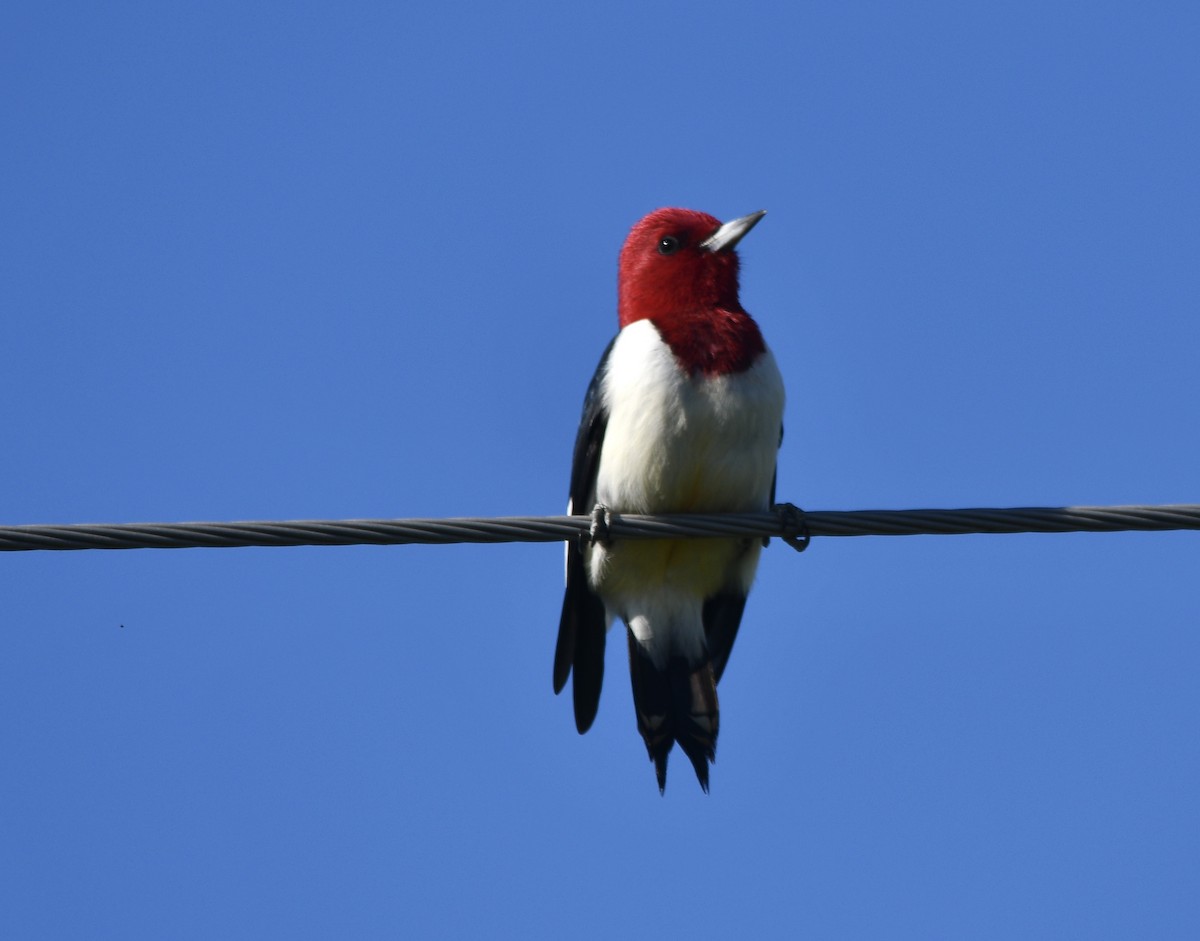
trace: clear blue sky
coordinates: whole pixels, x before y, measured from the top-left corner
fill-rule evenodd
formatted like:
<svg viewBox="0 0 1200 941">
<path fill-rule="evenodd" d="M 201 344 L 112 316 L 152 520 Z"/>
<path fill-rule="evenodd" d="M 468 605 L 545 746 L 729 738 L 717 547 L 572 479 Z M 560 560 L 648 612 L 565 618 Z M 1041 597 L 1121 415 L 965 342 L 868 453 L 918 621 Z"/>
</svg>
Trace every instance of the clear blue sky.
<svg viewBox="0 0 1200 941">
<path fill-rule="evenodd" d="M 584 386 L 615 326 L 615 256 L 630 225 L 653 207 L 678 204 L 728 218 L 766 207 L 770 214 L 743 244 L 743 297 L 776 353 L 790 391 L 778 495 L 810 509 L 1200 502 L 1200 9 L 1193 3 L 565 4 L 32 4 L 6 12 L 0 59 L 4 138 L 0 192 L 0 523 L 543 514 L 561 513 Z M 722 739 L 707 798 L 677 759 L 662 798 L 636 729 L 619 634 L 596 727 L 582 739 L 550 680 L 563 570 L 559 545 L 22 553 L 0 556 L 0 934 L 7 938 L 604 937 L 682 935 L 848 938 L 1200 937 L 1200 536 L 1176 534 L 817 539 L 804 557 L 774 543 L 765 558 L 722 689 Z"/>
</svg>

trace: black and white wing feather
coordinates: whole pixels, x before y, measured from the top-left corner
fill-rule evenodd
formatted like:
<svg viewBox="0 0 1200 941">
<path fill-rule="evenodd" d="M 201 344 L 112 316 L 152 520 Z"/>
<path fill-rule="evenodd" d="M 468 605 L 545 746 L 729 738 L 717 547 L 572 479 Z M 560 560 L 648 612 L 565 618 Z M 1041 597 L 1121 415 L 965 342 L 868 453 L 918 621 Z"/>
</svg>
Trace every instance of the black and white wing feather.
<svg viewBox="0 0 1200 941">
<path fill-rule="evenodd" d="M 587 540 L 586 535 L 568 543 L 566 558 L 566 586 L 554 661 L 553 684 L 556 695 L 564 688 L 568 677 L 573 672 L 573 697 L 576 726 L 581 734 L 587 731 L 595 719 L 603 680 L 605 644 L 608 619 L 603 602 L 591 589 L 588 583 L 584 548 Z M 602 384 L 614 340 L 605 350 L 586 394 L 581 422 L 575 445 L 570 483 L 568 514 L 589 514 L 595 503 L 596 482 L 608 417 L 602 394 Z"/>
</svg>

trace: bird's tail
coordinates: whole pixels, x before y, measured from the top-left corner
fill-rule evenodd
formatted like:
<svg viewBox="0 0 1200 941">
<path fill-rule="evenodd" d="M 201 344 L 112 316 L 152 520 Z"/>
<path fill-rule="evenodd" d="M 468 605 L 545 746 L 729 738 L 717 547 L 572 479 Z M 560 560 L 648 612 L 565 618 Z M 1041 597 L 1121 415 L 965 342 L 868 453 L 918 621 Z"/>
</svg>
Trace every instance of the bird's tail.
<svg viewBox="0 0 1200 941">
<path fill-rule="evenodd" d="M 638 727 L 655 767 L 660 793 L 665 791 L 667 759 L 674 743 L 678 743 L 691 762 L 703 791 L 708 792 L 708 763 L 715 761 L 715 748 L 719 725 L 719 710 L 714 672 L 709 659 L 691 666 L 683 657 L 672 657 L 662 671 L 656 666 L 629 630 L 628 633 L 632 687 Z"/>
</svg>

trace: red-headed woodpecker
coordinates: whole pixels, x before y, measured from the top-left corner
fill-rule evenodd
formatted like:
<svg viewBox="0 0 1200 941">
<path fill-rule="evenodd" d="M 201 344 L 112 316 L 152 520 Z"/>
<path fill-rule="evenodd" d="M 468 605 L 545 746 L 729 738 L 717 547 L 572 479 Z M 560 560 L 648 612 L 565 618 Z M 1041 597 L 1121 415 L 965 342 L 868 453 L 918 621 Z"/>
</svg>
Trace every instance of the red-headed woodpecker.
<svg viewBox="0 0 1200 941">
<path fill-rule="evenodd" d="M 700 212 L 668 207 L 649 214 L 632 228 L 619 257 L 619 331 L 603 355 L 586 395 L 571 474 L 568 513 L 590 513 L 597 504 L 625 514 L 765 511 L 774 501 L 776 454 L 782 437 L 783 381 L 758 327 L 739 302 L 737 242 L 765 215 L 761 211 L 725 223 Z M 660 792 L 665 789 L 667 757 L 676 741 L 691 761 L 702 788 L 708 791 L 709 762 L 714 760 L 719 718 L 716 688 L 728 660 L 759 559 L 761 541 L 754 538 L 593 542 L 568 543 L 565 594 L 554 664 L 553 688 L 560 693 L 572 671 L 575 720 L 581 734 L 589 729 L 596 715 L 603 676 L 606 629 L 617 616 L 627 625 L 631 677 L 638 727 L 655 767 Z"/>
</svg>

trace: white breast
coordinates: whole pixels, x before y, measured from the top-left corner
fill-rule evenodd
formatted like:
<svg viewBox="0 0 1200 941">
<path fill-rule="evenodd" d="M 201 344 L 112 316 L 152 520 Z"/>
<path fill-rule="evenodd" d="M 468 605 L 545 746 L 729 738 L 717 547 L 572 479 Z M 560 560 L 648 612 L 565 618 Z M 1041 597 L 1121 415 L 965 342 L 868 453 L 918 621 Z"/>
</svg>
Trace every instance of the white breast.
<svg viewBox="0 0 1200 941">
<path fill-rule="evenodd" d="M 615 510 L 627 512 L 749 511 L 766 508 L 775 466 L 784 402 L 783 382 L 770 351 L 764 352 L 750 369 L 738 374 L 715 377 L 685 375 L 650 321 L 639 321 L 625 328 L 615 341 L 602 386 L 609 417 L 597 479 L 597 500 Z"/>
</svg>

